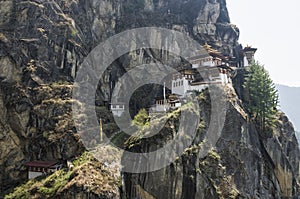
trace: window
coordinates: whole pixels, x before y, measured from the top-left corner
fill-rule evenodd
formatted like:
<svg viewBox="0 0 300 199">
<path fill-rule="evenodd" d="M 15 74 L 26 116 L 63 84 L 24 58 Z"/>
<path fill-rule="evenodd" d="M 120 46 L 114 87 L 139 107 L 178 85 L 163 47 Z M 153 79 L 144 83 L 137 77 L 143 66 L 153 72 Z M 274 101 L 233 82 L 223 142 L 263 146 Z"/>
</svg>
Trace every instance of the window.
<svg viewBox="0 0 300 199">
<path fill-rule="evenodd" d="M 181 84 L 183 87 L 183 80 L 181 80 Z"/>
</svg>

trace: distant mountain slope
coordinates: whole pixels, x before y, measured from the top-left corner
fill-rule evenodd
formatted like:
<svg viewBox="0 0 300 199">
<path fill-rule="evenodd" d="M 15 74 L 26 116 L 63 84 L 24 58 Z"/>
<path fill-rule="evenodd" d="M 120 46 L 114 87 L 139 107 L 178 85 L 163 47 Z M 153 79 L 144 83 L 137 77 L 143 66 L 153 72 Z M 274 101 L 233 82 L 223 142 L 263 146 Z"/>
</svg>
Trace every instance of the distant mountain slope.
<svg viewBox="0 0 300 199">
<path fill-rule="evenodd" d="M 296 130 L 299 131 L 300 129 L 300 108 L 299 104 L 300 100 L 300 87 L 291 87 L 283 85 L 276 85 L 277 88 L 279 93 L 280 107 L 281 110 L 283 110 L 292 122 Z"/>
</svg>

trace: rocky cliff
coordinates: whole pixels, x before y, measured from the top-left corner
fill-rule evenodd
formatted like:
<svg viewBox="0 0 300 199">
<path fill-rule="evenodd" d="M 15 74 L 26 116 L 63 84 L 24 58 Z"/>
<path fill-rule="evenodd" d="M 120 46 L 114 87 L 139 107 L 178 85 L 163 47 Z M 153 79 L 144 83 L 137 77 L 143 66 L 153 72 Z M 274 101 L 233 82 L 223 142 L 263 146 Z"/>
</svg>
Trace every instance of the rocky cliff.
<svg viewBox="0 0 300 199">
<path fill-rule="evenodd" d="M 276 125 L 271 132 L 267 132 L 259 133 L 251 122 L 247 119 L 247 115 L 243 110 L 233 88 L 226 87 L 227 98 L 226 102 L 228 105 L 224 127 L 218 140 L 215 146 L 203 157 L 203 145 L 206 141 L 204 135 L 209 131 L 208 129 L 211 122 L 211 110 L 210 97 L 207 91 L 200 94 L 199 103 L 200 108 L 201 122 L 199 128 L 191 146 L 185 150 L 182 156 L 169 166 L 154 172 L 138 174 L 124 173 L 127 198 L 195 198 L 199 199 L 212 198 L 298 198 L 299 194 L 299 163 L 300 153 L 292 124 L 288 120 L 286 116 L 282 113 L 278 113 L 278 119 Z M 139 139 L 130 145 L 131 150 L 145 153 L 151 149 L 157 147 L 157 143 L 164 145 L 174 139 L 174 132 L 169 126 L 176 126 L 179 116 L 170 120 L 163 135 L 153 137 L 152 140 Z M 157 156 L 157 161 L 162 157 Z M 146 193 L 147 197 L 143 197 Z"/>
<path fill-rule="evenodd" d="M 72 99 L 73 80 L 80 65 L 93 48 L 109 37 L 125 30 L 140 27 L 151 26 L 168 28 L 182 32 L 197 40 L 201 44 L 208 43 L 225 54 L 239 58 L 240 45 L 238 43 L 239 29 L 230 22 L 225 0 L 62 0 L 32 0 L 28 1 L 2 0 L 0 6 L 0 106 L 2 111 L 0 115 L 0 188 L 1 193 L 26 180 L 26 169 L 22 163 L 32 160 L 58 160 L 62 162 L 80 155 L 84 150 L 76 130 L 72 117 L 71 105 L 77 102 Z M 186 155 L 176 164 L 155 173 L 135 175 L 125 174 L 126 195 L 130 197 L 136 187 L 148 197 L 188 198 L 228 196 L 263 197 L 296 196 L 299 153 L 292 127 L 284 115 L 280 116 L 276 133 L 268 136 L 258 134 L 253 127 L 244 117 L 240 108 L 230 105 L 227 122 L 216 148 L 203 159 L 199 159 L 194 155 Z M 100 80 L 96 103 L 102 111 L 106 101 L 111 99 L 112 83 L 134 66 L 140 64 L 152 62 L 166 62 L 167 52 L 145 49 L 128 53 L 115 62 Z M 104 122 L 111 135 L 116 128 L 110 113 L 106 109 Z M 149 101 L 160 89 L 153 87 L 150 93 L 148 88 L 144 88 L 141 95 L 149 96 L 144 101 Z M 165 186 L 150 187 L 153 183 Z"/>
</svg>

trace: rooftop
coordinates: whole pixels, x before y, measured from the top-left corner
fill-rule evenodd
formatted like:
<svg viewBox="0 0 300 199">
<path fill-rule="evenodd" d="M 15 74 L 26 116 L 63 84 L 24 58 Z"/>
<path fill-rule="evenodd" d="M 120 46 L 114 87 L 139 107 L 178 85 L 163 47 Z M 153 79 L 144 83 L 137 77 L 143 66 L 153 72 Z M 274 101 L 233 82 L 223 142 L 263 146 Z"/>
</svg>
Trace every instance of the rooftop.
<svg viewBox="0 0 300 199">
<path fill-rule="evenodd" d="M 177 71 L 181 74 L 186 75 L 190 75 L 188 74 L 192 75 L 196 73 L 196 70 L 194 69 L 184 69 Z M 173 74 L 176 75 L 178 75 L 178 73 Z"/>
<path fill-rule="evenodd" d="M 57 162 L 53 161 L 34 161 L 30 162 L 26 162 L 24 165 L 28 167 L 34 167 L 47 168 L 51 167 L 57 164 Z"/>
<path fill-rule="evenodd" d="M 252 48 L 251 46 L 247 46 L 242 50 L 245 52 L 251 51 L 256 52 L 257 50 L 257 48 Z"/>
<path fill-rule="evenodd" d="M 110 105 L 125 105 L 125 103 L 123 102 L 111 102 Z"/>
</svg>

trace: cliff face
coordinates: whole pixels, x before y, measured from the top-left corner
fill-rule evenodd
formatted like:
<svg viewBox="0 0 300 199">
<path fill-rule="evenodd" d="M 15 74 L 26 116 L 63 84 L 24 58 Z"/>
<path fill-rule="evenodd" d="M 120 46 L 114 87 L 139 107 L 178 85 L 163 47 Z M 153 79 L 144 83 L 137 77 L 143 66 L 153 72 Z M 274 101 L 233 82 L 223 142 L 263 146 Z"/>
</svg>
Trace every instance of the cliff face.
<svg viewBox="0 0 300 199">
<path fill-rule="evenodd" d="M 203 43 L 208 42 L 232 55 L 234 46 L 237 46 L 238 30 L 230 24 L 225 2 L 224 0 L 216 1 L 191 0 L 187 1 L 171 0 L 160 0 L 112 1 L 84 0 L 74 1 L 70 0 L 62 1 L 24 1 L 6 0 L 0 2 L 0 44 L 1 98 L 0 103 L 2 111 L 0 115 L 1 125 L 0 144 L 1 156 L 1 184 L 2 190 L 21 179 L 25 179 L 25 169 L 21 164 L 32 159 L 53 159 L 64 160 L 74 156 L 82 151 L 71 117 L 71 101 L 72 82 L 76 71 L 86 55 L 100 42 L 121 31 L 135 27 L 150 26 L 166 27 L 188 33 Z M 126 72 L 137 60 L 144 61 L 143 57 L 148 57 L 151 53 L 154 60 L 159 58 L 153 51 L 147 51 L 143 54 L 133 52 L 123 60 L 129 60 L 125 65 L 123 61 L 112 74 L 106 74 L 103 78 L 98 101 L 100 106 L 104 100 L 110 98 L 110 83 Z M 110 82 L 104 82 L 110 78 Z M 140 57 L 134 60 L 133 57 Z"/>
<path fill-rule="evenodd" d="M 240 46 L 238 43 L 239 29 L 230 23 L 225 0 L 61 0 L 34 0 L 28 1 L 6 0 L 0 2 L 0 106 L 1 110 L 0 117 L 0 192 L 5 191 L 26 179 L 26 171 L 22 163 L 31 160 L 57 160 L 64 161 L 82 153 L 84 149 L 78 137 L 72 117 L 71 103 L 76 103 L 72 98 L 73 81 L 78 67 L 95 46 L 109 37 L 122 31 L 138 27 L 152 26 L 163 27 L 183 32 L 195 39 L 201 44 L 208 43 L 225 54 L 239 57 Z M 297 191 L 296 182 L 298 171 L 299 152 L 292 128 L 285 116 L 281 115 L 275 136 L 266 137 L 259 135 L 236 107 L 232 104 L 228 114 L 227 123 L 236 125 L 227 125 L 224 130 L 215 150 L 201 160 L 194 155 L 186 156 L 177 164 L 153 173 L 136 175 L 126 174 L 126 194 L 130 196 L 136 188 L 148 197 L 154 196 L 160 198 L 161 196 L 191 198 L 191 193 L 195 198 L 216 197 L 221 194 L 241 195 L 252 197 L 288 196 L 295 195 Z M 100 80 L 99 92 L 96 96 L 97 106 L 103 106 L 105 101 L 110 99 L 112 83 L 135 65 L 149 62 L 149 56 L 152 62 L 167 62 L 167 52 L 145 49 L 122 56 Z M 142 92 L 152 98 L 159 88 L 155 88 L 150 92 L 146 87 Z M 149 187 L 153 183 L 165 186 Z M 111 115 L 106 118 L 111 123 Z M 162 143 L 168 140 L 161 140 Z"/>
<path fill-rule="evenodd" d="M 195 138 L 190 148 L 186 148 L 184 154 L 174 163 L 169 166 L 158 171 L 140 174 L 136 174 L 124 173 L 127 198 L 137 198 L 146 195 L 150 196 L 141 198 L 195 198 L 199 199 L 212 198 L 297 198 L 299 195 L 299 163 L 300 153 L 292 124 L 288 120 L 286 116 L 282 113 L 278 113 L 278 121 L 272 132 L 268 132 L 258 133 L 254 125 L 248 121 L 247 116 L 243 110 L 233 88 L 227 87 L 228 101 L 227 99 L 228 106 L 225 123 L 220 137 L 214 147 L 203 157 L 202 146 L 205 141 L 201 135 L 207 133 L 211 118 L 209 98 L 208 92 L 203 96 L 199 102 L 202 127 L 198 129 L 199 132 Z M 155 136 L 155 141 L 147 140 L 142 140 L 131 145 L 132 150 L 139 152 L 145 152 L 154 147 L 159 143 L 163 146 L 175 138 L 172 130 L 162 136 Z M 176 123 L 177 119 L 169 123 Z M 162 157 L 157 156 L 157 161 Z"/>
</svg>

